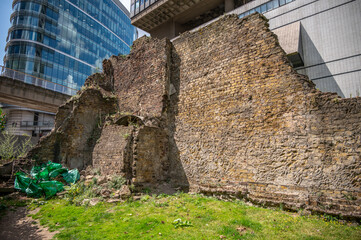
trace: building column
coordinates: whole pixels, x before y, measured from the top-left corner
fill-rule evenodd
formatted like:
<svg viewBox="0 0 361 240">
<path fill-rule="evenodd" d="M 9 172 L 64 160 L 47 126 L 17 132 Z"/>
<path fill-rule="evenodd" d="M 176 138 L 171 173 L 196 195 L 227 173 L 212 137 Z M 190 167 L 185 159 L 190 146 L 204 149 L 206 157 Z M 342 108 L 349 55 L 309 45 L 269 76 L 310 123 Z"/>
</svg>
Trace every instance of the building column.
<svg viewBox="0 0 361 240">
<path fill-rule="evenodd" d="M 234 0 L 225 0 L 225 11 L 226 13 L 233 10 L 234 8 Z"/>
</svg>

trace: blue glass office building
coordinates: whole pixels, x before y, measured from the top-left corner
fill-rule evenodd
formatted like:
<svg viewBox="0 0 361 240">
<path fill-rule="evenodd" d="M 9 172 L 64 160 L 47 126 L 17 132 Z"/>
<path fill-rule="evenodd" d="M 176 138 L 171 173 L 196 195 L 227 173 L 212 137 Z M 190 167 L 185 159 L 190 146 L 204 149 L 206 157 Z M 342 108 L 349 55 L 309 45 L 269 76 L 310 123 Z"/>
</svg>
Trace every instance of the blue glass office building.
<svg viewBox="0 0 361 240">
<path fill-rule="evenodd" d="M 91 74 L 101 70 L 103 59 L 113 55 L 128 54 L 135 35 L 135 28 L 130 24 L 129 13 L 118 0 L 13 0 L 13 13 L 10 18 L 12 25 L 9 30 L 6 49 L 5 67 L 23 72 L 58 84 L 73 89 L 80 89 L 87 77 Z"/>
</svg>

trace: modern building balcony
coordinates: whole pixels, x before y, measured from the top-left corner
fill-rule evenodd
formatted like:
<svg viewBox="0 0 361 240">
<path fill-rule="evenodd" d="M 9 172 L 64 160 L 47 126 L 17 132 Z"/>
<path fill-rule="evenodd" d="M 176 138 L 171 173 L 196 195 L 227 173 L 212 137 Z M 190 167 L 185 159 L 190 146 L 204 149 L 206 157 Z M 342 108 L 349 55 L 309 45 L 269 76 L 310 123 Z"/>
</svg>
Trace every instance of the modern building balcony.
<svg viewBox="0 0 361 240">
<path fill-rule="evenodd" d="M 196 27 L 198 22 L 204 23 L 206 21 L 223 14 L 226 9 L 233 10 L 233 1 L 223 0 L 185 0 L 181 1 L 177 0 L 148 0 L 144 1 L 132 0 L 131 9 L 131 24 L 148 32 L 152 35 L 160 38 L 165 37 L 171 38 L 176 36 L 180 33 L 193 28 Z M 232 7 L 229 6 L 231 3 Z"/>
<path fill-rule="evenodd" d="M 186 0 L 182 1 L 178 0 L 132 0 L 131 5 L 131 24 L 148 32 L 154 37 L 162 38 L 167 37 L 171 39 L 177 36 L 181 33 L 190 30 L 207 23 L 226 13 L 230 13 L 237 14 L 241 18 L 255 12 L 264 13 L 280 7 L 296 0 Z"/>
</svg>

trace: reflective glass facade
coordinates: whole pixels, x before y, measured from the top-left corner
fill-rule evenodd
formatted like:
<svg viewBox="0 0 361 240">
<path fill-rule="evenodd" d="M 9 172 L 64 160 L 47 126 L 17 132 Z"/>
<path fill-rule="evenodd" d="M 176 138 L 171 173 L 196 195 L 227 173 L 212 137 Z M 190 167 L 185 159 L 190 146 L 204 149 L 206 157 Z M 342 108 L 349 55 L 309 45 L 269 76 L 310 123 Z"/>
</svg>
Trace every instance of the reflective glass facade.
<svg viewBox="0 0 361 240">
<path fill-rule="evenodd" d="M 158 1 L 159 0 L 131 0 L 130 15 L 132 17 L 142 11 L 149 6 Z"/>
<path fill-rule="evenodd" d="M 113 55 L 128 54 L 135 35 L 135 28 L 131 25 L 128 11 L 116 0 L 13 0 L 14 13 L 10 16 L 12 25 L 9 30 L 5 66 L 67 87 L 77 89 L 81 88 L 87 76 L 101 70 L 103 59 Z"/>
</svg>

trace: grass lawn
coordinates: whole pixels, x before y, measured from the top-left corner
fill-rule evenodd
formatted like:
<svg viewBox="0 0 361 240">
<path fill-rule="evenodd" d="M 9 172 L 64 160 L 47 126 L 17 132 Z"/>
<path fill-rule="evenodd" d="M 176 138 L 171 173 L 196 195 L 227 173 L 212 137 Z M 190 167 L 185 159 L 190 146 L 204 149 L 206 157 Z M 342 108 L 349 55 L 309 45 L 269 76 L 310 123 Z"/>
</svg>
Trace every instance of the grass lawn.
<svg viewBox="0 0 361 240">
<path fill-rule="evenodd" d="M 50 231 L 60 231 L 55 237 L 59 239 L 198 239 L 306 239 L 361 239 L 361 226 L 350 226 L 350 224 L 342 224 L 331 217 L 305 216 L 295 213 L 250 206 L 241 201 L 222 201 L 214 198 L 181 193 L 183 194 L 154 196 L 144 195 L 140 201 L 130 201 L 114 204 L 100 202 L 94 206 L 77 206 L 64 199 L 53 199 L 40 206 L 40 211 L 31 217 L 39 220 L 42 225 L 49 227 Z"/>
</svg>

